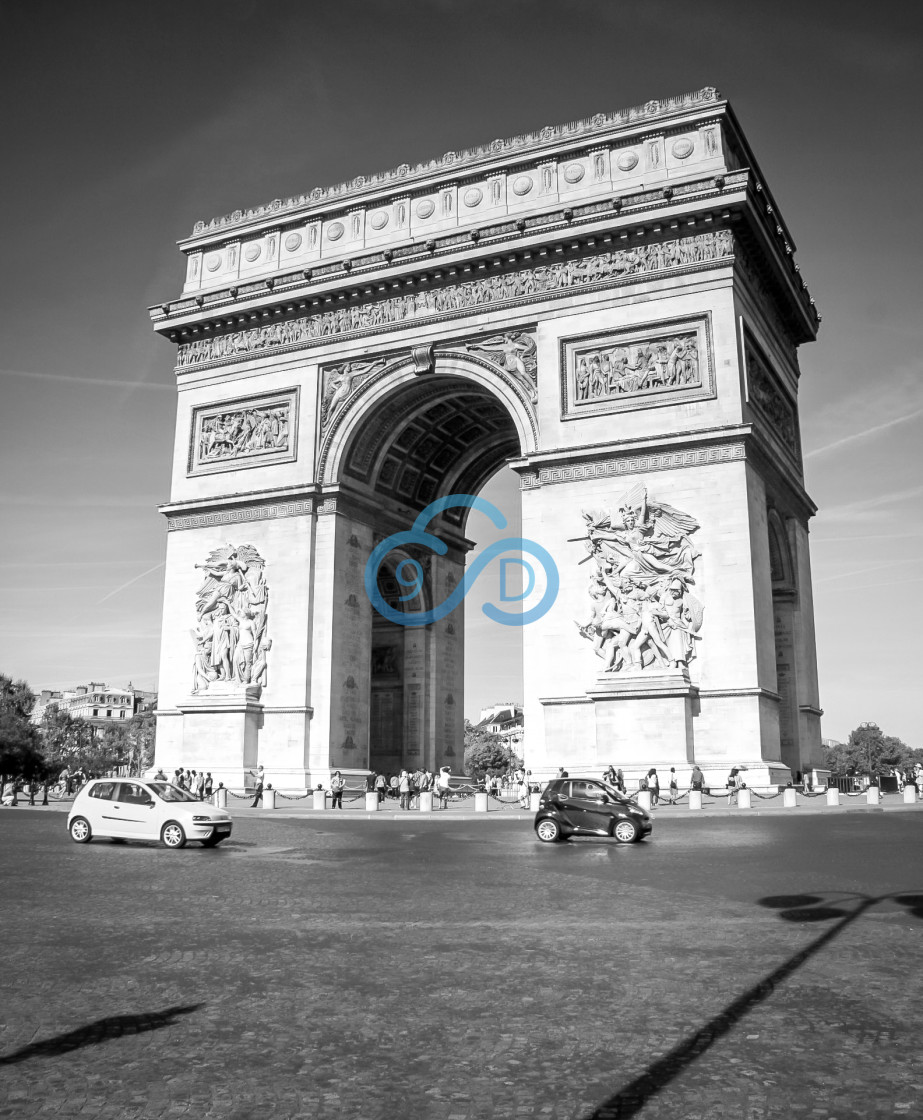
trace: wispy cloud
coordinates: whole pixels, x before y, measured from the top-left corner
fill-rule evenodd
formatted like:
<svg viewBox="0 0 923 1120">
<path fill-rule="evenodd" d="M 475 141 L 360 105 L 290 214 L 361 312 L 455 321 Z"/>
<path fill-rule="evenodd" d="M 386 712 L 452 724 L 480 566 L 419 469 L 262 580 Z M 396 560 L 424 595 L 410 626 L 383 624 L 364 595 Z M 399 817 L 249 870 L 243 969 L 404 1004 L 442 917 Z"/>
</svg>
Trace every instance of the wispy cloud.
<svg viewBox="0 0 923 1120">
<path fill-rule="evenodd" d="M 888 510 L 896 505 L 905 504 L 923 496 L 923 485 L 901 490 L 890 491 L 884 490 L 876 496 L 824 508 L 818 516 L 819 523 L 825 524 L 830 521 L 851 521 L 859 519 L 866 521 L 873 518 L 894 517 Z"/>
<path fill-rule="evenodd" d="M 99 606 L 136 583 L 164 567 L 165 562 L 161 562 L 144 572 L 124 583 L 107 594 L 95 604 Z"/>
<path fill-rule="evenodd" d="M 858 575 L 863 575 L 911 564 L 919 565 L 920 561 L 918 557 L 912 557 L 904 560 L 869 566 L 844 572 L 814 580 L 814 586 L 821 586 L 842 579 Z"/>
<path fill-rule="evenodd" d="M 31 380 L 48 381 L 71 384 L 78 386 L 94 386 L 111 389 L 118 388 L 176 392 L 175 385 L 146 381 L 133 381 L 82 376 L 47 372 L 0 369 L 0 377 L 13 377 Z"/>
<path fill-rule="evenodd" d="M 63 508 L 111 508 L 141 510 L 147 514 L 163 500 L 163 496 L 136 496 L 128 498 L 111 495 L 87 494 L 53 496 L 47 495 L 30 495 L 7 493 L 0 493 L 0 505 L 22 507 Z"/>
<path fill-rule="evenodd" d="M 813 449 L 804 455 L 805 460 L 821 455 L 903 424 L 923 415 L 923 407 L 915 409 L 911 412 L 874 425 L 835 440 L 821 447 Z"/>
</svg>

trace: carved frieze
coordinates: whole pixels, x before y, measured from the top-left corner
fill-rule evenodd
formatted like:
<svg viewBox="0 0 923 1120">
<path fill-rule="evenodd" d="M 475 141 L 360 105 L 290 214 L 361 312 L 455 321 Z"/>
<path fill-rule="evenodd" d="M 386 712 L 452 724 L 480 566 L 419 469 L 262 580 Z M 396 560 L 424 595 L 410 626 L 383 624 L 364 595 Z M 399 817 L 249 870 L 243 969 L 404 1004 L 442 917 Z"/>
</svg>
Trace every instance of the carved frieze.
<svg viewBox="0 0 923 1120">
<path fill-rule="evenodd" d="M 673 321 L 650 327 L 572 337 L 561 340 L 562 400 L 562 419 L 573 419 L 590 414 L 615 412 L 715 396 L 709 318 L 703 317 L 696 320 Z"/>
<path fill-rule="evenodd" d="M 348 362 L 323 369 L 323 395 L 321 407 L 321 426 L 324 431 L 362 383 L 385 367 L 386 358 L 377 358 L 372 360 Z"/>
<path fill-rule="evenodd" d="M 293 388 L 279 393 L 235 400 L 194 408 L 192 416 L 188 464 L 188 474 L 196 475 L 293 460 L 296 456 L 298 390 Z"/>
<path fill-rule="evenodd" d="M 204 571 L 204 581 L 198 590 L 196 602 L 197 626 L 193 634 L 195 645 L 192 693 L 206 691 L 217 682 L 245 687 L 266 685 L 267 659 L 272 643 L 267 634 L 267 615 L 269 591 L 265 578 L 265 562 L 256 549 L 248 544 L 237 546 L 229 544 L 213 551 L 205 563 L 195 566 Z"/>
<path fill-rule="evenodd" d="M 690 589 L 695 583 L 695 563 L 700 554 L 690 538 L 700 528 L 697 519 L 649 495 L 646 486 L 639 482 L 620 498 L 615 510 L 584 510 L 586 555 L 582 562 L 591 562 L 588 592 L 591 602 L 589 616 L 577 625 L 580 635 L 591 643 L 594 651 L 603 663 L 601 673 L 618 673 L 686 667 L 695 656 L 705 609 Z"/>
<path fill-rule="evenodd" d="M 275 348 L 307 344 L 345 334 L 473 310 L 526 298 L 544 297 L 601 284 L 613 284 L 641 275 L 709 263 L 734 256 L 733 234 L 725 229 L 698 235 L 590 255 L 583 258 L 482 277 L 475 280 L 357 304 L 278 323 L 183 344 L 178 349 L 177 364 L 180 369 L 208 361 L 232 360 Z"/>
<path fill-rule="evenodd" d="M 796 408 L 781 388 L 767 362 L 748 338 L 745 348 L 749 401 L 768 423 L 770 429 L 792 453 L 797 458 L 799 454 L 799 443 Z"/>
</svg>

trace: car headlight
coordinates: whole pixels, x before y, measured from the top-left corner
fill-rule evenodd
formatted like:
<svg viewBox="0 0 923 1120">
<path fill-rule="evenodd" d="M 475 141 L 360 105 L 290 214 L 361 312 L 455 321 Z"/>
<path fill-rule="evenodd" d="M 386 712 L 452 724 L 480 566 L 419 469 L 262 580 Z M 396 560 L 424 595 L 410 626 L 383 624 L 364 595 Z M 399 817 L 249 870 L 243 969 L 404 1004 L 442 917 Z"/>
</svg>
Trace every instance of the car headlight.
<svg viewBox="0 0 923 1120">
<path fill-rule="evenodd" d="M 193 815 L 192 819 L 194 823 L 195 822 L 206 822 L 211 823 L 213 822 L 213 818 L 203 815 Z"/>
</svg>

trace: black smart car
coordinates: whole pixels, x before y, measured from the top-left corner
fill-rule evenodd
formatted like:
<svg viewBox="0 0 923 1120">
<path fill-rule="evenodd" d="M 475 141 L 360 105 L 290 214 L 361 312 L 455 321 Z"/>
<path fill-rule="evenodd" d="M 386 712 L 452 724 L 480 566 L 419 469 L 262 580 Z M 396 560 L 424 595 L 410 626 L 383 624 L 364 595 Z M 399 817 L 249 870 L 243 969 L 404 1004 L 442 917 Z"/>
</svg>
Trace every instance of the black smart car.
<svg viewBox="0 0 923 1120">
<path fill-rule="evenodd" d="M 541 841 L 549 843 L 567 839 L 572 835 L 593 835 L 612 836 L 622 844 L 637 841 L 652 832 L 651 816 L 634 801 L 606 783 L 591 779 L 561 778 L 551 781 L 543 790 L 539 807 L 534 820 L 535 831 Z"/>
</svg>

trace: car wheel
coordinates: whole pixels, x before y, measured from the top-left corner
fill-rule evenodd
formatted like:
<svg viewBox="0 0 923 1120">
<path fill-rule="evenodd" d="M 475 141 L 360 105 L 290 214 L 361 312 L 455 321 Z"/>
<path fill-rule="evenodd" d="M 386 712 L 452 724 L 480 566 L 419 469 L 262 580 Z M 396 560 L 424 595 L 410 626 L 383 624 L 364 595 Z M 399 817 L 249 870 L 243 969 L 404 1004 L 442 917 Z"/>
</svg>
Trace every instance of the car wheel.
<svg viewBox="0 0 923 1120">
<path fill-rule="evenodd" d="M 560 826 L 557 821 L 551 818 L 544 818 L 537 824 L 535 829 L 538 839 L 543 842 L 548 843 L 556 842 L 562 839 L 562 834 Z"/>
<path fill-rule="evenodd" d="M 636 822 L 630 819 L 624 818 L 615 822 L 612 830 L 612 834 L 619 843 L 631 843 L 637 841 L 640 836 L 640 829 Z"/>
<path fill-rule="evenodd" d="M 223 836 L 213 836 L 202 840 L 201 843 L 203 847 L 210 848 L 215 847 L 228 837 L 221 835 Z"/>
<path fill-rule="evenodd" d="M 92 837 L 92 832 L 88 821 L 82 817 L 76 817 L 71 822 L 69 826 L 69 832 L 73 841 L 79 843 L 88 843 Z"/>
<path fill-rule="evenodd" d="M 178 849 L 184 847 L 186 843 L 186 835 L 181 825 L 175 821 L 168 821 L 163 827 L 161 833 L 161 841 L 165 847 Z"/>
</svg>

